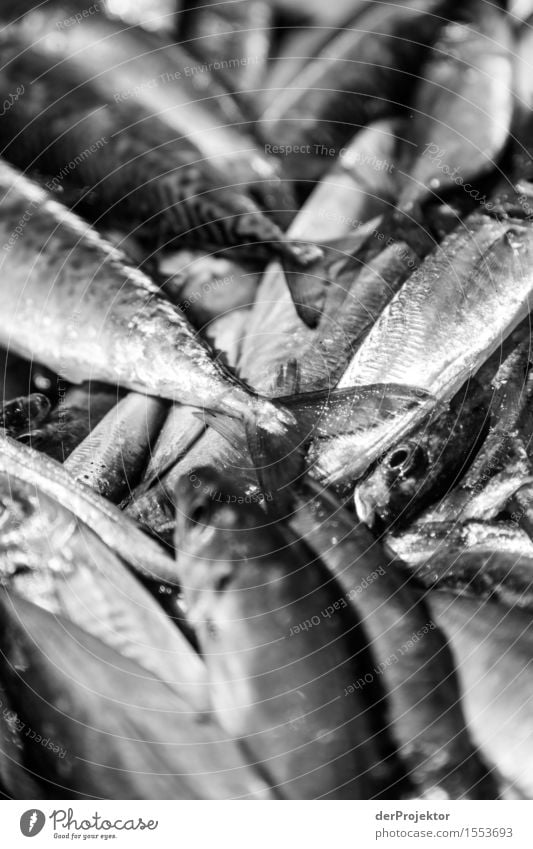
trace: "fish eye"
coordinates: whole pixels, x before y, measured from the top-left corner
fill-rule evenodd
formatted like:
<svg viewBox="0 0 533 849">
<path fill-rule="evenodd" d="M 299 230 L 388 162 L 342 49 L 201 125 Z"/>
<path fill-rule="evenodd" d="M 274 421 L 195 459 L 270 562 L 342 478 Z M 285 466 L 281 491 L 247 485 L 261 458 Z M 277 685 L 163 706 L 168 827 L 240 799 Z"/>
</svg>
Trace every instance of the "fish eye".
<svg viewBox="0 0 533 849">
<path fill-rule="evenodd" d="M 400 467 L 405 463 L 409 456 L 409 451 L 405 448 L 400 448 L 395 450 L 389 458 L 388 464 L 390 468 L 396 468 Z"/>
<path fill-rule="evenodd" d="M 201 524 L 205 524 L 208 522 L 211 512 L 211 505 L 209 500 L 205 499 L 204 501 L 198 501 L 191 511 L 189 512 L 188 516 L 190 523 L 196 525 Z"/>
<path fill-rule="evenodd" d="M 387 462 L 388 468 L 403 476 L 406 476 L 425 469 L 427 464 L 425 452 L 419 445 L 407 443 L 399 446 L 390 453 Z"/>
</svg>

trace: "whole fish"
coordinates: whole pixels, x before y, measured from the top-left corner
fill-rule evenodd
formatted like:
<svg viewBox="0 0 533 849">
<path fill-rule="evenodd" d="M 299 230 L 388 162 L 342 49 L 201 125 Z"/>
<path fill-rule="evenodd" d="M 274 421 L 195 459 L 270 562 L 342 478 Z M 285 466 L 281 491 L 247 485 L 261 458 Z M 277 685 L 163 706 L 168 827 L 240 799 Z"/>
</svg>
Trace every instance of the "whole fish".
<svg viewBox="0 0 533 849">
<path fill-rule="evenodd" d="M 390 731 L 407 766 L 409 775 L 419 793 L 425 798 L 495 798 L 497 794 L 495 785 L 469 736 L 461 706 L 460 692 L 451 655 L 444 635 L 433 620 L 422 593 L 407 580 L 402 564 L 394 561 L 364 525 L 354 522 L 353 518 L 331 494 L 313 485 L 304 485 L 295 498 L 295 510 L 290 524 L 323 561 L 343 591 L 343 596 L 356 611 L 369 640 L 376 664 L 370 675 L 382 681 L 385 692 Z M 355 683 L 355 690 L 363 689 L 368 679 L 364 677 Z"/>
<path fill-rule="evenodd" d="M 166 299 L 155 284 L 141 272 L 127 265 L 123 256 L 37 186 L 5 165 L 0 165 L 0 176 L 3 198 L 0 225 L 0 239 L 8 249 L 2 251 L 2 271 L 4 307 L 0 324 L 0 341 L 20 354 L 37 359 L 73 381 L 98 380 L 177 401 L 248 418 L 281 434 L 292 417 L 248 390 L 218 363 L 194 332 L 183 313 Z M 22 238 L 12 237 L 12 224 L 27 215 Z M 40 315 L 41 333 L 35 334 L 35 311 Z"/>
<path fill-rule="evenodd" d="M 422 508 L 426 507 L 450 490 L 464 474 L 486 434 L 489 426 L 489 399 L 473 379 L 455 397 L 447 410 L 436 412 L 411 436 L 398 443 L 383 456 L 369 476 L 356 486 L 354 496 L 358 517 L 371 527 L 377 522 L 381 527 L 400 526 L 410 522 Z"/>
<path fill-rule="evenodd" d="M 411 98 L 414 77 L 417 73 L 428 45 L 433 42 L 442 24 L 442 17 L 452 13 L 451 4 L 434 0 L 410 0 L 401 4 L 367 4 L 354 21 L 326 45 L 321 53 L 293 79 L 291 83 L 262 114 L 260 123 L 261 131 L 273 154 L 285 155 L 284 163 L 286 172 L 298 180 L 317 181 L 357 129 L 377 119 L 397 113 Z M 416 45 L 411 37 L 416 31 Z"/>
<path fill-rule="evenodd" d="M 508 138 L 513 110 L 513 39 L 509 19 L 498 4 L 488 5 L 481 0 L 467 5 L 462 22 L 451 21 L 441 31 L 438 39 L 431 49 L 421 73 L 421 80 L 413 104 L 414 118 L 409 122 L 406 136 L 412 144 L 404 147 L 406 154 L 401 164 L 402 189 L 398 201 L 400 208 L 409 209 L 452 188 L 466 192 L 473 190 L 471 182 L 494 168 Z"/>
<path fill-rule="evenodd" d="M 241 741 L 254 760 L 260 764 L 276 788 L 287 798 L 368 798 L 380 790 L 378 776 L 383 780 L 370 712 L 362 702 L 344 698 L 343 687 L 363 673 L 360 657 L 354 657 L 345 631 L 351 627 L 340 615 L 307 632 L 304 639 L 290 632 L 337 598 L 331 581 L 328 585 L 323 568 L 300 541 L 288 539 L 273 526 L 265 524 L 263 511 L 236 495 L 225 500 L 232 487 L 213 473 L 208 477 L 198 472 L 205 485 L 196 490 L 190 479 L 185 477 L 179 488 L 177 528 L 178 566 L 189 611 L 208 670 L 214 714 L 224 728 Z"/>
<path fill-rule="evenodd" d="M 481 522 L 471 521 L 459 524 L 450 522 L 429 522 L 414 526 L 399 534 L 387 535 L 387 545 L 398 555 L 411 571 L 414 578 L 426 587 L 443 589 L 474 597 L 496 600 L 511 608 L 533 609 L 533 545 L 527 534 L 513 521 Z"/>
<path fill-rule="evenodd" d="M 447 403 L 531 310 L 533 230 L 524 223 L 510 219 L 501 221 L 475 213 L 441 243 L 413 273 L 387 306 L 354 356 L 339 382 L 338 387 L 378 383 L 407 383 L 430 393 L 432 399 L 412 408 L 408 414 L 390 418 L 385 426 L 377 420 L 370 426 L 358 427 L 357 418 L 353 423 L 352 432 L 317 446 L 313 458 L 316 473 L 321 479 L 338 484 L 358 479 L 375 460 L 411 432 L 438 403 Z"/>
<path fill-rule="evenodd" d="M 76 206 L 107 225 L 118 224 L 155 248 L 178 242 L 191 245 L 233 247 L 254 245 L 254 253 L 277 253 L 276 245 L 293 260 L 306 257 L 304 248 L 287 243 L 281 230 L 260 208 L 246 190 L 231 182 L 217 164 L 206 161 L 194 141 L 185 136 L 177 136 L 175 130 L 134 101 L 109 102 L 92 82 L 87 82 L 78 74 L 53 64 L 50 59 L 31 47 L 24 48 L 24 42 L 13 41 L 8 48 L 3 45 L 0 90 L 12 91 L 15 81 L 24 88 L 24 95 L 4 116 L 0 128 L 3 156 L 23 171 L 30 168 L 48 176 L 47 187 L 52 190 L 75 189 Z"/>
<path fill-rule="evenodd" d="M 531 614 L 487 601 L 454 596 L 440 591 L 427 594 L 428 605 L 437 624 L 441 627 L 450 642 L 456 660 L 465 712 L 473 738 L 489 760 L 507 780 L 529 799 L 533 793 L 533 750 L 530 730 L 531 704 Z"/>
<path fill-rule="evenodd" d="M 116 652 L 62 616 L 54 616 L 13 593 L 1 593 L 0 678 L 22 728 L 19 743 L 23 747 L 25 767 L 48 786 L 47 796 L 83 799 L 121 799 L 160 798 L 182 799 L 277 798 L 255 767 L 249 764 L 245 754 L 211 717 L 191 709 L 186 700 L 140 666 Z"/>
</svg>

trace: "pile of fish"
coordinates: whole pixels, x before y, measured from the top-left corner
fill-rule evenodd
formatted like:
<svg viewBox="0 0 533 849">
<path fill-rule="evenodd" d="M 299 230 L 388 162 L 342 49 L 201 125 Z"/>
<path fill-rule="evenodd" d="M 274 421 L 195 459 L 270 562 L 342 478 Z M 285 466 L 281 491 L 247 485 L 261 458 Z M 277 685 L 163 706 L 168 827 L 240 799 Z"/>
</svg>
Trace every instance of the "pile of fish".
<svg viewBox="0 0 533 849">
<path fill-rule="evenodd" d="M 346 0 L 331 4 L 285 0 L 114 2 L 4 0 L 0 8 L 0 352 L 3 365 L 0 460 L 0 794 L 14 799 L 500 799 L 533 798 L 533 348 L 533 2 Z"/>
</svg>

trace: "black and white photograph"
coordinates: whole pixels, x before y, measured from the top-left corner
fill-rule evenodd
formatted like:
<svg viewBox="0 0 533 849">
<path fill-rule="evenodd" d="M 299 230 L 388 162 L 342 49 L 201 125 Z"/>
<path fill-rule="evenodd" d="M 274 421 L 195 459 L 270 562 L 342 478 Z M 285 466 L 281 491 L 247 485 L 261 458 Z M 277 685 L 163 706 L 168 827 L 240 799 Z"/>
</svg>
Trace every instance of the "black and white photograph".
<svg viewBox="0 0 533 849">
<path fill-rule="evenodd" d="M 18 839 L 119 839 L 166 846 L 160 811 L 176 817 L 188 801 L 349 801 L 370 829 L 360 846 L 529 846 L 516 821 L 533 789 L 533 1 L 511 0 L 0 0 L 0 797 Z M 214 807 L 193 808 L 199 828 L 216 826 Z M 299 815 L 309 829 L 330 810 L 318 807 Z M 268 825 L 281 806 L 249 808 Z M 277 839 L 312 839 L 280 827 Z"/>
</svg>

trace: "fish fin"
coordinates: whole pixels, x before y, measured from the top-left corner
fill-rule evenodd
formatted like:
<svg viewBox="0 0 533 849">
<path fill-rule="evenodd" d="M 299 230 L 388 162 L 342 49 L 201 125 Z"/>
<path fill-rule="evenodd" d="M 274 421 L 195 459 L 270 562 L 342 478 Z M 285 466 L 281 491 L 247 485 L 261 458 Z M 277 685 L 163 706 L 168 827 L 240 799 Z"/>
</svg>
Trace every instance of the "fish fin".
<svg viewBox="0 0 533 849">
<path fill-rule="evenodd" d="M 298 315 L 307 326 L 314 329 L 319 323 L 326 296 L 328 281 L 324 279 L 322 263 L 316 262 L 308 268 L 303 268 L 290 257 L 285 256 L 281 259 L 286 282 L 293 302 Z"/>
<path fill-rule="evenodd" d="M 307 470 L 306 457 L 308 447 L 314 440 L 347 434 L 372 427 L 387 418 L 393 417 L 431 399 L 429 393 L 415 387 L 396 384 L 376 384 L 329 390 L 322 390 L 273 399 L 273 403 L 291 414 L 293 421 L 283 434 L 273 434 L 251 421 L 245 422 L 246 436 L 249 450 L 255 466 L 259 482 L 269 506 L 277 512 L 287 512 L 290 508 L 291 488 Z"/>
<path fill-rule="evenodd" d="M 289 396 L 292 396 L 298 393 L 300 387 L 301 377 L 301 373 L 299 364 L 296 358 L 289 358 L 286 363 L 283 363 L 280 367 L 274 382 L 274 389 L 281 390 Z"/>
<path fill-rule="evenodd" d="M 300 428 L 308 427 L 310 438 L 321 438 L 350 433 L 370 428 L 385 418 L 391 418 L 431 399 L 432 395 L 419 388 L 407 385 L 390 383 L 376 384 L 321 390 L 299 394 L 291 397 L 273 399 L 277 403 L 282 405 L 290 411 L 298 423 Z"/>
<path fill-rule="evenodd" d="M 243 426 L 240 420 L 223 415 L 208 411 L 204 411 L 194 415 L 224 438 L 233 447 L 238 450 L 242 449 L 243 437 Z"/>
</svg>

